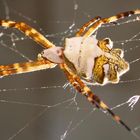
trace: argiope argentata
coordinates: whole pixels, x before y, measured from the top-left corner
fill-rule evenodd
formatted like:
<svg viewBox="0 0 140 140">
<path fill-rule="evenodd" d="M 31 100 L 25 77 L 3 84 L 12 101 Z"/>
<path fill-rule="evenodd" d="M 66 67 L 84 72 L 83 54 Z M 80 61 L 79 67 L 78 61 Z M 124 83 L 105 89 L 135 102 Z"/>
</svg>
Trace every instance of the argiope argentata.
<svg viewBox="0 0 140 140">
<path fill-rule="evenodd" d="M 124 12 L 108 18 L 104 18 L 96 17 L 85 24 L 80 28 L 75 37 L 65 39 L 65 44 L 64 48 L 62 47 L 57 47 L 36 30 L 25 23 L 6 20 L 0 20 L 0 26 L 9 27 L 15 28 L 21 31 L 27 36 L 31 38 L 40 45 L 46 49 L 41 52 L 38 56 L 37 60 L 29 62 L 21 63 L 16 63 L 9 65 L 0 65 L 0 77 L 16 74 L 24 73 L 41 70 L 50 68 L 54 68 L 57 64 L 63 70 L 70 83 L 76 90 L 87 98 L 87 100 L 98 108 L 106 111 L 111 115 L 114 120 L 124 126 L 128 131 L 132 132 L 132 130 L 123 122 L 119 116 L 115 115 L 111 109 L 96 95 L 95 95 L 87 85 L 87 83 L 94 84 L 98 84 L 102 85 L 108 83 L 108 82 L 113 83 L 119 83 L 119 77 L 127 71 L 129 70 L 129 65 L 123 58 L 123 51 L 117 48 L 113 49 L 113 42 L 108 38 L 101 40 L 97 40 L 93 34 L 98 30 L 101 25 L 109 23 L 113 23 L 118 20 L 133 15 L 140 14 L 140 9 L 132 11 Z"/>
</svg>

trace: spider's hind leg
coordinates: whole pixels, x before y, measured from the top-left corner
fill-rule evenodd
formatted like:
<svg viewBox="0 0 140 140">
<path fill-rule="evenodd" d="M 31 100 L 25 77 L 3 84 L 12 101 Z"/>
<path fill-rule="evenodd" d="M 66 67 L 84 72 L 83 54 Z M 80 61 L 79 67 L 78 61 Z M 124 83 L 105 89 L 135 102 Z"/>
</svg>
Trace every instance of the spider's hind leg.
<svg viewBox="0 0 140 140">
<path fill-rule="evenodd" d="M 65 73 L 69 81 L 74 87 L 76 90 L 87 98 L 87 100 L 98 108 L 103 110 L 109 113 L 116 122 L 119 123 L 127 129 L 128 131 L 133 133 L 131 129 L 121 120 L 121 118 L 114 113 L 101 99 L 100 101 L 100 98 L 91 91 L 89 87 L 84 84 L 79 77 L 70 71 L 68 67 L 64 64 L 59 65 L 61 66 L 61 70 L 62 68 Z"/>
</svg>

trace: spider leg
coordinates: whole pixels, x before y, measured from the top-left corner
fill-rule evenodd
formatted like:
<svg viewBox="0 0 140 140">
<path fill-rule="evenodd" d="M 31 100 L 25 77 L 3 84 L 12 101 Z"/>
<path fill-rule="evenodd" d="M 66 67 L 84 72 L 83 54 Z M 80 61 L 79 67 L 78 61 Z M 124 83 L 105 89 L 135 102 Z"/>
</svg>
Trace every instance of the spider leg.
<svg viewBox="0 0 140 140">
<path fill-rule="evenodd" d="M 40 33 L 36 30 L 25 23 L 23 22 L 18 22 L 7 20 L 0 20 L 0 26 L 6 27 L 6 28 L 8 27 L 15 28 L 19 30 L 25 34 L 27 36 L 31 38 L 36 42 L 45 48 L 49 48 L 55 46 L 55 45 L 48 40 Z"/>
<path fill-rule="evenodd" d="M 84 32 L 92 25 L 97 21 L 101 19 L 102 18 L 98 16 L 92 19 L 88 22 L 83 25 L 76 34 L 77 38 L 79 36 L 83 36 Z"/>
<path fill-rule="evenodd" d="M 100 26 L 104 24 L 116 22 L 117 20 L 122 19 L 126 17 L 128 17 L 132 15 L 140 14 L 140 9 L 136 9 L 138 10 L 124 12 L 116 15 L 115 16 L 107 17 L 109 18 L 104 18 L 100 20 L 99 20 L 92 25 L 89 29 L 84 35 L 84 37 L 88 37 L 94 33 L 95 33 L 96 29 L 97 31 L 99 27 L 102 27 Z"/>
<path fill-rule="evenodd" d="M 57 65 L 48 61 L 49 60 L 41 59 L 43 60 L 38 60 L 30 62 L 20 63 L 16 63 L 9 65 L 0 65 L 0 77 L 8 76 L 11 75 L 25 73 L 30 72 L 37 71 L 50 68 L 53 68 Z"/>
<path fill-rule="evenodd" d="M 66 64 L 60 64 L 61 70 L 62 68 L 65 73 L 69 81 L 74 87 L 77 91 L 86 97 L 88 101 L 94 105 L 99 109 L 101 109 L 109 113 L 115 121 L 125 127 L 128 131 L 133 133 L 131 129 L 121 120 L 121 118 L 114 113 L 101 99 L 100 101 L 100 98 L 92 92 L 90 88 L 83 83 L 79 77 L 69 70 L 69 69 Z"/>
</svg>

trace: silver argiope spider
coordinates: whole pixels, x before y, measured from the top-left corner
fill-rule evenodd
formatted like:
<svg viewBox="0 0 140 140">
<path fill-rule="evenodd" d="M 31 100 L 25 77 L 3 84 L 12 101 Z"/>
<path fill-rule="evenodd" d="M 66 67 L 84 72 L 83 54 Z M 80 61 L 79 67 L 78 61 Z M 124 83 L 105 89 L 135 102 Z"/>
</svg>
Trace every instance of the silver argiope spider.
<svg viewBox="0 0 140 140">
<path fill-rule="evenodd" d="M 66 75 L 69 81 L 77 91 L 86 97 L 88 101 L 100 109 L 108 112 L 116 122 L 120 123 L 123 126 L 130 132 L 133 131 L 121 120 L 119 116 L 115 115 L 111 109 L 96 95 L 92 92 L 90 88 L 86 84 L 86 83 L 103 85 L 109 82 L 114 83 L 118 83 L 120 75 L 124 73 L 129 70 L 129 65 L 123 58 L 123 51 L 120 49 L 114 49 L 112 41 L 108 38 L 101 40 L 97 40 L 93 35 L 99 27 L 103 24 L 110 23 L 114 23 L 118 20 L 136 14 L 140 14 L 140 9 L 132 11 L 124 12 L 108 18 L 104 18 L 96 17 L 85 24 L 82 27 L 77 33 L 75 37 L 70 38 L 66 38 L 65 43 L 65 48 L 57 47 L 36 30 L 25 23 L 21 22 L 17 22 L 5 20 L 0 20 L 0 26 L 16 28 L 21 31 L 27 36 L 31 38 L 40 45 L 46 49 L 39 54 L 37 60 L 30 62 L 21 63 L 17 63 L 9 65 L 0 65 L 0 75 L 1 77 L 10 75 L 30 72 L 44 69 L 53 68 L 58 64 L 63 71 Z"/>
</svg>

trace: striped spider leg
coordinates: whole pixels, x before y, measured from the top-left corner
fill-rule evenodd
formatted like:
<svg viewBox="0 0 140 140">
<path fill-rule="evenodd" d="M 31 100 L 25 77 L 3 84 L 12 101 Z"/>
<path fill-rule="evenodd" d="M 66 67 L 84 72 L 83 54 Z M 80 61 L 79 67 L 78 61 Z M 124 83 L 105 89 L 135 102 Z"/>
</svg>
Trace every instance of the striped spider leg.
<svg viewBox="0 0 140 140">
<path fill-rule="evenodd" d="M 87 27 L 88 28 L 92 25 L 97 21 L 101 19 L 102 18 L 98 16 L 92 19 L 88 22 L 83 25 L 76 34 L 77 38 L 78 36 L 82 36 L 84 33 L 86 29 L 87 31 Z"/>
<path fill-rule="evenodd" d="M 95 33 L 95 31 L 99 29 L 100 26 L 101 28 L 101 25 L 109 23 L 113 23 L 120 19 L 122 19 L 126 17 L 131 17 L 129 16 L 140 14 L 140 10 L 138 8 L 137 10 L 129 11 L 120 13 L 114 16 L 112 16 L 107 18 L 103 18 L 94 23 L 84 35 L 84 37 L 87 37 Z"/>
<path fill-rule="evenodd" d="M 116 122 L 121 124 L 122 125 L 130 132 L 132 131 L 121 119 L 121 118 L 112 111 L 98 96 L 92 92 L 90 88 L 86 85 L 85 84 L 83 81 L 81 81 L 80 77 L 79 77 L 75 74 L 71 72 L 71 71 L 66 64 L 61 64 L 61 70 L 62 68 L 65 73 L 69 81 L 77 91 L 86 97 L 88 101 L 94 105 L 99 109 L 101 109 L 108 112 Z"/>
<path fill-rule="evenodd" d="M 31 38 L 36 42 L 42 46 L 42 47 L 47 48 L 54 47 L 55 45 L 48 40 L 40 33 L 35 29 L 26 24 L 27 23 L 22 22 L 18 22 L 7 20 L 1 20 L 0 22 L 0 26 L 2 26 L 7 28 L 12 27 L 10 28 L 15 28 L 22 32 L 27 36 Z"/>
<path fill-rule="evenodd" d="M 57 65 L 55 64 L 50 62 L 50 61 L 43 59 L 41 60 L 37 60 L 32 62 L 16 63 L 8 65 L 0 65 L 0 77 L 11 75 L 24 73 L 36 71 L 42 70 L 50 68 L 53 68 Z"/>
</svg>

